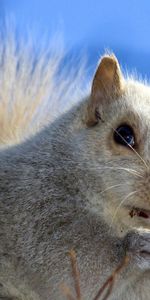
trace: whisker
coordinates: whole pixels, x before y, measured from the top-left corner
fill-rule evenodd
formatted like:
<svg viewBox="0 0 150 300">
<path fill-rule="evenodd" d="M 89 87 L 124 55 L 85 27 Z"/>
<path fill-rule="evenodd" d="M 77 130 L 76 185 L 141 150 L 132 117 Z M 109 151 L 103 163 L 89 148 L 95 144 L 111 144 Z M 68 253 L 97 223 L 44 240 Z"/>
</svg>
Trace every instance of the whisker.
<svg viewBox="0 0 150 300">
<path fill-rule="evenodd" d="M 129 173 L 138 177 L 142 177 L 141 178 L 143 177 L 140 173 L 135 170 L 121 167 L 122 168 L 118 168 L 118 169 L 126 171 Z"/>
<path fill-rule="evenodd" d="M 133 150 L 133 152 L 137 155 L 148 170 L 149 170 L 149 168 L 145 161 L 135 149 L 128 143 L 127 142 L 122 136 L 123 135 L 119 134 L 119 132 L 114 128 L 113 127 L 108 121 L 107 123 L 110 127 L 111 129 L 112 127 L 113 131 L 117 133 L 121 138 L 128 146 L 129 147 Z M 102 120 L 100 116 L 98 114 L 97 118 L 98 117 L 100 121 Z"/>
<path fill-rule="evenodd" d="M 111 186 L 105 189 L 98 194 L 103 194 L 103 193 L 116 187 L 124 185 L 125 183 L 125 182 L 120 184 L 119 184 Z M 127 183 L 129 182 L 126 182 L 127 184 L 131 184 L 129 183 L 131 182 Z"/>
<path fill-rule="evenodd" d="M 64 158 L 64 161 L 70 161 L 70 162 L 75 164 L 75 168 L 78 169 L 83 169 L 87 168 L 89 171 L 89 169 L 92 170 L 96 170 L 97 167 L 97 169 L 102 170 L 108 169 L 115 170 L 121 170 L 126 171 L 131 174 L 142 178 L 143 177 L 141 173 L 136 170 L 130 168 L 118 167 L 115 166 L 111 167 L 112 166 L 96 165 L 96 167 L 92 164 L 91 166 L 88 161 L 87 167 L 85 164 L 83 166 L 83 162 L 82 160 L 80 165 L 80 160 L 78 163 L 72 159 L 68 158 Z M 59 169 L 60 167 L 60 169 L 63 168 L 58 166 L 57 168 Z M 107 162 L 106 164 L 107 164 L 111 162 Z M 135 150 L 134 148 L 133 151 Z M 103 161 L 102 163 L 104 163 Z"/>
<path fill-rule="evenodd" d="M 98 166 L 97 169 L 102 170 L 109 169 L 117 171 L 115 170 L 121 170 L 126 171 L 131 174 L 139 177 L 144 177 L 137 171 L 132 169 L 120 167 L 109 167 L 105 166 L 107 167 L 103 167 L 99 166 L 101 167 Z M 92 168 L 95 170 L 95 167 Z"/>
<path fill-rule="evenodd" d="M 119 204 L 115 211 L 114 216 L 113 214 L 112 221 L 110 227 L 112 226 L 115 218 L 117 214 L 119 209 L 120 209 L 122 205 L 128 198 L 132 196 L 139 191 L 134 191 L 130 193 L 125 197 L 123 199 Z"/>
<path fill-rule="evenodd" d="M 111 126 L 110 122 L 109 124 L 114 131 L 115 132 L 117 133 L 128 146 L 129 147 L 130 147 L 133 151 L 140 159 L 143 163 L 148 170 L 149 168 L 145 161 L 135 149 L 128 143 L 126 141 L 121 135 L 122 134 L 119 134 L 117 130 Z"/>
<path fill-rule="evenodd" d="M 140 201 L 139 200 L 137 197 L 137 199 L 134 199 L 133 203 L 132 201 L 132 207 L 135 207 L 135 203 Z M 140 193 L 140 189 L 138 192 Z"/>
</svg>

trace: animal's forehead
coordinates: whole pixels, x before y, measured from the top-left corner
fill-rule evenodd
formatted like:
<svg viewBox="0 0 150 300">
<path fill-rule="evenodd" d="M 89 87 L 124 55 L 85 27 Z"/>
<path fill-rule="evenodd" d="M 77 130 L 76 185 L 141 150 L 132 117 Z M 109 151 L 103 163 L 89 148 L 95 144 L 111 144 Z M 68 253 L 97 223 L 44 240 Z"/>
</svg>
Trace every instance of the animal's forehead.
<svg viewBox="0 0 150 300">
<path fill-rule="evenodd" d="M 150 87 L 141 83 L 135 81 L 131 81 L 131 80 L 126 82 L 125 89 L 123 94 L 120 99 L 119 99 L 113 103 L 113 101 L 110 105 L 107 116 L 106 118 L 112 121 L 114 125 L 117 123 L 122 122 L 129 123 L 139 127 L 142 129 L 150 128 Z"/>
<path fill-rule="evenodd" d="M 121 99 L 115 103 L 116 112 L 118 111 L 120 115 L 125 115 L 130 118 L 132 118 L 136 120 L 136 118 L 143 120 L 143 119 L 148 121 L 150 125 L 150 86 L 134 81 L 131 81 L 131 80 L 126 82 L 125 89 Z M 116 106 L 118 106 L 118 110 L 117 108 Z"/>
<path fill-rule="evenodd" d="M 129 81 L 126 82 L 125 91 L 125 101 L 131 106 L 138 111 L 141 112 L 145 110 L 148 111 L 150 110 L 150 86 L 144 84 L 139 82 L 129 80 Z"/>
</svg>

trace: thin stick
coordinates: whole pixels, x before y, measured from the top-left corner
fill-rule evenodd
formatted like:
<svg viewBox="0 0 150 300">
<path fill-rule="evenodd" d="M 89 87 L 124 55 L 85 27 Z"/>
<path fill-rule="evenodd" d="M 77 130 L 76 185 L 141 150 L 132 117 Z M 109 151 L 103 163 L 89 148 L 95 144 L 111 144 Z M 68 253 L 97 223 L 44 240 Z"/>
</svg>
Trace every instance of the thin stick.
<svg viewBox="0 0 150 300">
<path fill-rule="evenodd" d="M 108 290 L 106 294 L 103 298 L 102 300 L 107 300 L 111 293 L 113 288 L 116 277 L 120 272 L 129 262 L 129 257 L 127 256 L 126 255 L 122 262 L 116 269 L 108 278 L 99 290 L 97 294 L 94 298 L 93 300 L 98 300 L 104 291 L 107 287 L 109 285 L 110 285 Z"/>
<path fill-rule="evenodd" d="M 111 282 L 109 287 L 107 291 L 105 296 L 104 296 L 102 300 L 107 300 L 110 295 L 111 295 L 113 287 L 113 282 Z"/>
<path fill-rule="evenodd" d="M 81 300 L 81 296 L 80 283 L 80 278 L 79 271 L 77 263 L 76 254 L 74 250 L 70 250 L 69 253 L 70 258 L 71 262 L 72 270 L 72 274 L 74 281 L 76 295 L 76 299 L 79 300 Z"/>
</svg>

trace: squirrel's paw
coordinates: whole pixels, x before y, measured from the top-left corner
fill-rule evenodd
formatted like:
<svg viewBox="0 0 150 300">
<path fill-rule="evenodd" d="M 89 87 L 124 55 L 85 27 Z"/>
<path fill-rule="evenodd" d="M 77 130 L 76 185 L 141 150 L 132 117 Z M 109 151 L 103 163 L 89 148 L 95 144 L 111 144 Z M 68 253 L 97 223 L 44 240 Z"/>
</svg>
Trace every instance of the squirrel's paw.
<svg viewBox="0 0 150 300">
<path fill-rule="evenodd" d="M 150 230 L 146 230 L 142 229 L 141 230 L 133 231 L 128 233 L 125 238 L 124 243 L 125 241 L 125 246 L 127 253 L 131 258 L 132 260 L 140 269 L 145 270 L 150 269 Z"/>
</svg>

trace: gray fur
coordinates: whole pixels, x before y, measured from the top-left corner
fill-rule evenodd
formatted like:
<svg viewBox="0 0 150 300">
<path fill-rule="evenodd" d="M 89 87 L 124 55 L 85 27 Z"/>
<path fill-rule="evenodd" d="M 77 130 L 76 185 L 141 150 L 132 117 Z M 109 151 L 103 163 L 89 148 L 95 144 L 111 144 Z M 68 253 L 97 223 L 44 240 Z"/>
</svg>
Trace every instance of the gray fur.
<svg viewBox="0 0 150 300">
<path fill-rule="evenodd" d="M 114 138 L 109 136 L 112 132 L 111 123 L 115 128 L 123 117 L 127 119 L 132 115 L 132 121 L 140 123 L 143 117 L 144 123 L 141 127 L 141 132 L 146 130 L 147 136 L 146 144 L 149 140 L 148 126 L 150 121 L 149 116 L 150 92 L 143 94 L 143 89 L 147 91 L 147 87 L 140 88 L 136 83 L 128 82 L 125 95 L 121 99 L 109 104 L 107 108 L 102 109 L 105 122 L 101 122 L 93 127 L 89 128 L 85 125 L 84 118 L 88 99 L 84 99 L 81 103 L 59 118 L 36 136 L 22 144 L 0 152 L 0 299 L 20 300 L 39 299 L 45 300 L 50 299 L 54 300 L 65 299 L 60 287 L 62 282 L 72 287 L 71 267 L 67 252 L 72 248 L 76 251 L 81 277 L 81 289 L 85 299 L 89 300 L 93 298 L 102 284 L 122 260 L 128 250 L 134 258 L 135 243 L 130 242 L 136 239 L 143 241 L 143 234 L 139 234 L 139 226 L 144 227 L 144 223 L 128 222 L 129 216 L 118 217 L 119 211 L 111 225 L 111 207 L 117 207 L 125 193 L 134 191 L 134 186 L 139 184 L 140 179 L 125 171 L 115 169 L 116 167 L 129 168 L 139 170 L 145 174 L 145 168 L 137 155 L 123 155 L 119 147 L 117 155 L 111 152 L 106 141 Z M 149 256 L 145 257 L 144 266 L 140 255 L 141 243 L 136 243 L 140 250 L 138 259 L 131 259 L 129 265 L 119 276 L 110 299 L 135 300 L 149 299 Z M 144 247 L 149 250 L 150 232 L 145 236 L 144 230 Z M 123 186 L 103 192 L 107 187 L 124 182 Z M 141 96 L 146 103 L 147 111 L 141 109 Z M 134 196 L 134 200 L 141 201 L 140 195 Z M 134 234 L 127 233 L 136 226 Z M 144 152 L 142 148 L 141 153 L 144 158 Z"/>
</svg>

